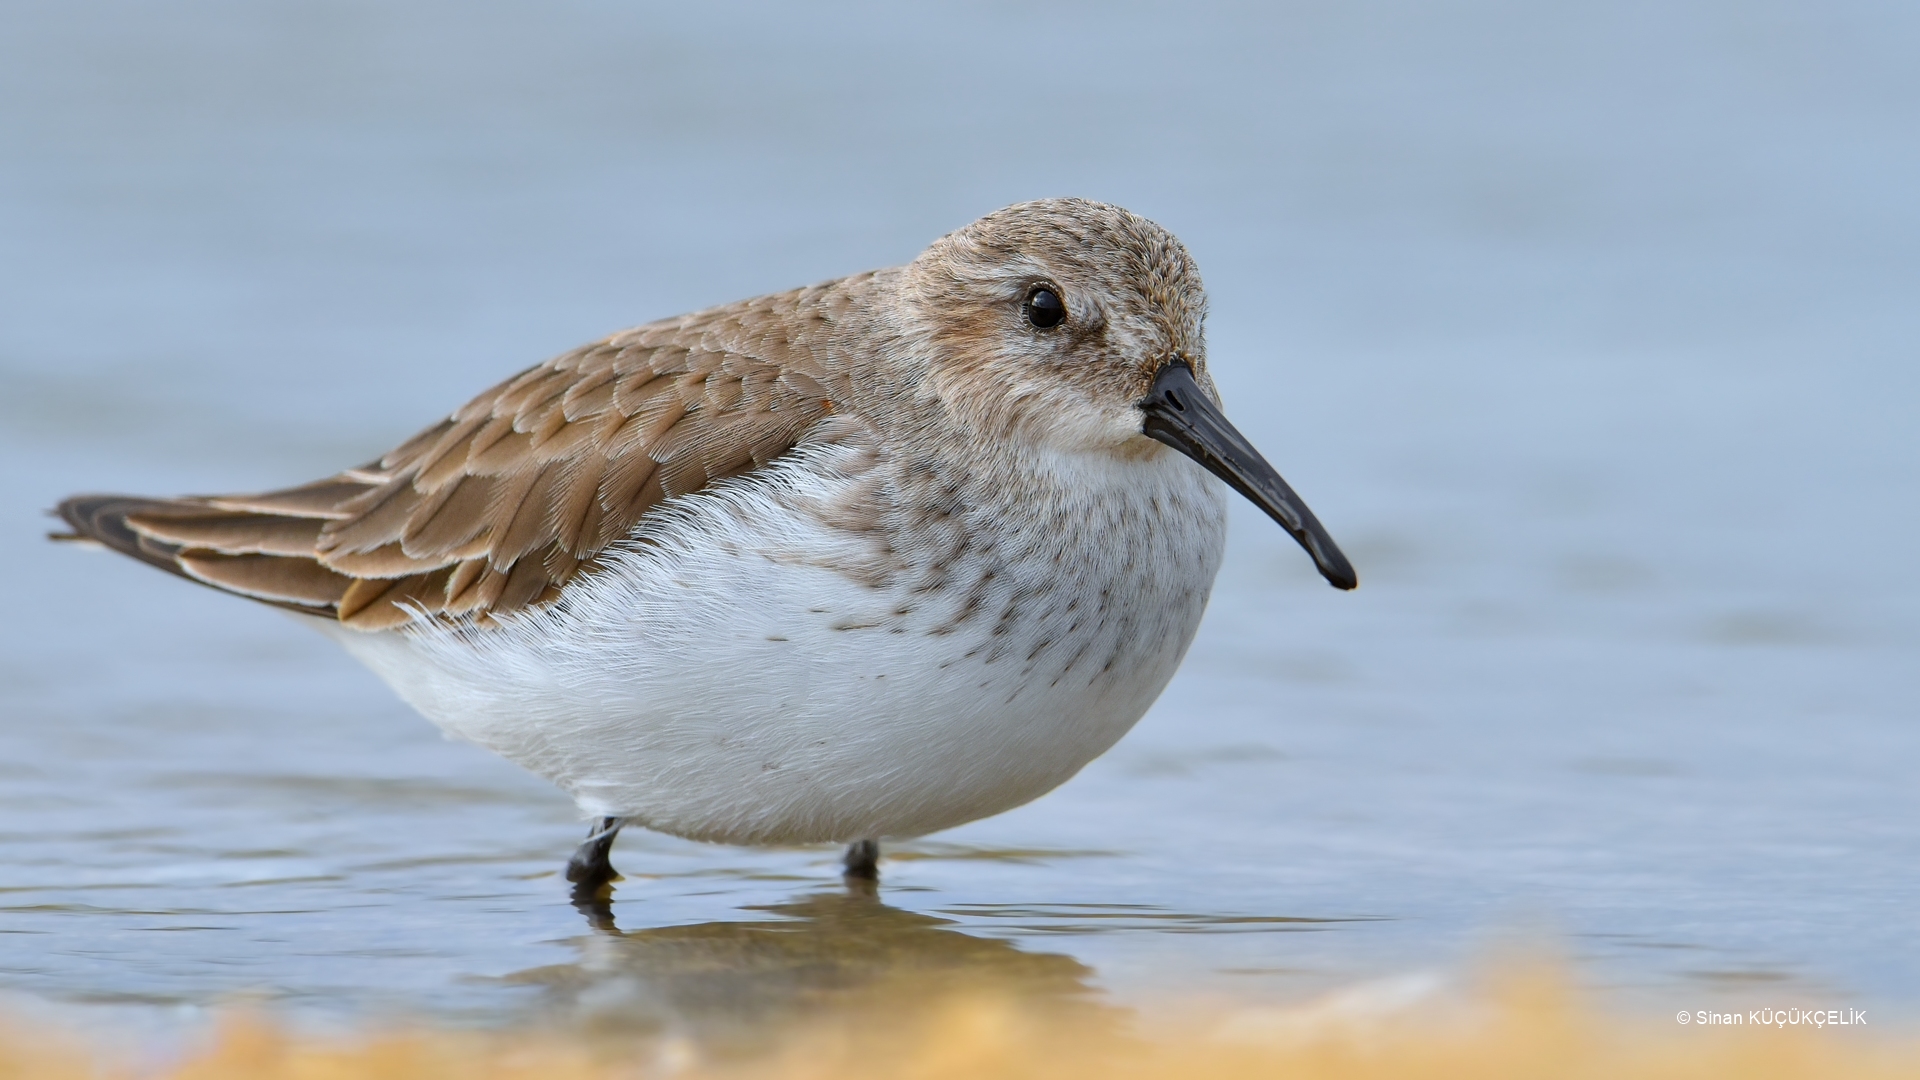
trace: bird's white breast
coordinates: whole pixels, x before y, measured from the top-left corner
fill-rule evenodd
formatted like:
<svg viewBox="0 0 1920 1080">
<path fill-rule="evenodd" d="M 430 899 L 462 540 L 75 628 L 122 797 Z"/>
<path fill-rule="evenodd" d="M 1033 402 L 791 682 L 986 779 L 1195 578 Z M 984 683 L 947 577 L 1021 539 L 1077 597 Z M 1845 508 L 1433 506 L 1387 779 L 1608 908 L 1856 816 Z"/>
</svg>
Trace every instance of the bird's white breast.
<svg viewBox="0 0 1920 1080">
<path fill-rule="evenodd" d="M 1215 481 L 1171 451 L 1126 460 L 1092 455 L 1037 464 L 1015 499 L 995 510 L 992 491 L 972 492 L 965 543 L 921 550 L 884 530 L 848 528 L 829 511 L 867 482 L 845 448 L 824 447 L 794 453 L 749 477 L 673 501 L 555 604 L 479 627 L 424 626 L 372 635 L 338 630 L 334 635 L 445 731 L 483 745 L 561 785 L 588 815 L 620 816 L 669 834 L 740 843 L 820 842 L 919 835 L 1006 810 L 1048 792 L 1108 748 L 1140 718 L 1171 677 L 1197 627 L 1224 548 L 1225 501 Z"/>
</svg>

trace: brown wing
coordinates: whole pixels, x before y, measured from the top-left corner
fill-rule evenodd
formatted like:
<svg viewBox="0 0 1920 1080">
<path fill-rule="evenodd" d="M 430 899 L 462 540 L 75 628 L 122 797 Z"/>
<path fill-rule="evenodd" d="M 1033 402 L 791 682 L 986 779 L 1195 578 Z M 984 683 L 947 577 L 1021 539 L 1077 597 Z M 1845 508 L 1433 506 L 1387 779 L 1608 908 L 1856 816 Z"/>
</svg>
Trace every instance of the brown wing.
<svg viewBox="0 0 1920 1080">
<path fill-rule="evenodd" d="M 64 501 L 59 511 L 78 534 L 204 584 L 372 631 L 403 624 L 418 610 L 445 617 L 494 615 L 544 603 L 611 544 L 630 534 L 643 515 L 669 497 L 689 493 L 774 460 L 833 411 L 831 381 L 794 331 L 827 320 L 820 288 L 775 296 L 628 331 L 533 368 L 490 390 L 372 464 L 303 486 L 256 495 L 152 499 L 86 495 Z"/>
</svg>

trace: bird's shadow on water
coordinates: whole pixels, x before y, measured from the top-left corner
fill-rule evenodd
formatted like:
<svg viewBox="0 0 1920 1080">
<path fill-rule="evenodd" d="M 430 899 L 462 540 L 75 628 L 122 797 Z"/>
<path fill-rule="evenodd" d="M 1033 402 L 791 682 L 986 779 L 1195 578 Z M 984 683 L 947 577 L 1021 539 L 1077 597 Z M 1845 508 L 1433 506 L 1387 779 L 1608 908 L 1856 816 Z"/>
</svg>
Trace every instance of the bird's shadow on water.
<svg viewBox="0 0 1920 1080">
<path fill-rule="evenodd" d="M 961 932 L 949 920 L 893 907 L 881 901 L 876 882 L 849 877 L 842 888 L 805 892 L 786 902 L 748 909 L 768 917 L 624 930 L 618 928 L 609 891 L 574 897 L 592 932 L 570 941 L 578 960 L 507 975 L 507 982 L 541 989 L 533 1018 L 540 1024 L 589 1028 L 597 1034 L 683 1035 L 709 1045 L 750 1049 L 803 1022 L 886 1017 L 890 1023 L 969 995 L 987 996 L 1031 1010 L 1059 1010 L 1085 1020 L 1123 1022 L 1125 1011 L 1104 1002 L 1089 983 L 1094 970 L 1066 955 L 1025 951 L 1005 941 Z"/>
</svg>

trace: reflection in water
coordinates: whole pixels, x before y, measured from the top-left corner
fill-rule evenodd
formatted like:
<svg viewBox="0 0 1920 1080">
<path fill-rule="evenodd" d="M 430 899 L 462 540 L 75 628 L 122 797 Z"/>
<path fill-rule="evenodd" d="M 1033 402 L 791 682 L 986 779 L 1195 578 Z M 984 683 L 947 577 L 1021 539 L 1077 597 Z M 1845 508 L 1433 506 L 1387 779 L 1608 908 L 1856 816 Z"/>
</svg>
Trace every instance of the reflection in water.
<svg viewBox="0 0 1920 1080">
<path fill-rule="evenodd" d="M 949 920 L 894 908 L 880 901 L 875 883 L 849 877 L 844 889 L 804 894 L 789 902 L 754 908 L 770 917 L 751 921 L 721 921 L 621 931 L 606 896 L 576 899 L 594 932 L 571 942 L 580 954 L 577 963 L 531 969 L 507 977 L 508 982 L 544 987 L 541 1021 L 589 1027 L 600 1035 L 680 1033 L 710 1044 L 744 1048 L 766 1040 L 799 1021 L 828 1016 L 858 1023 L 860 1017 L 884 1010 L 892 1019 L 969 994 L 1016 1002 L 1024 1010 L 1056 1011 L 1083 1024 L 1116 1021 L 1122 1011 L 1097 1001 L 1088 983 L 1093 969 L 1064 954 L 1026 952 L 1007 942 L 959 932 Z"/>
</svg>

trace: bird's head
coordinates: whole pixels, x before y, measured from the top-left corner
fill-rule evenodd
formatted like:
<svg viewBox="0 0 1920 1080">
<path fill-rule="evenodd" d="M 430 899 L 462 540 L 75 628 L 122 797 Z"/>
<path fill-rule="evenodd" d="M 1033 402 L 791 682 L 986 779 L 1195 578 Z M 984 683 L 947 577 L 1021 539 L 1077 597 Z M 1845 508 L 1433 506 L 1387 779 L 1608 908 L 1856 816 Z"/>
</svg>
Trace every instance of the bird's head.
<svg viewBox="0 0 1920 1080">
<path fill-rule="evenodd" d="M 1295 536 L 1330 583 L 1346 590 L 1357 584 L 1353 568 L 1302 501 L 1225 417 L 1206 366 L 1204 327 L 1207 303 L 1199 273 L 1184 245 L 1164 228 L 1118 207 L 1080 199 L 1053 199 L 1022 203 L 994 212 L 935 242 L 907 268 L 906 296 L 918 333 L 928 344 L 928 387 L 975 437 L 1029 442 L 1064 451 L 1149 459 L 1172 446 L 1241 492 Z"/>
</svg>

